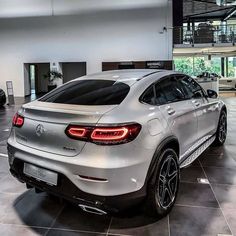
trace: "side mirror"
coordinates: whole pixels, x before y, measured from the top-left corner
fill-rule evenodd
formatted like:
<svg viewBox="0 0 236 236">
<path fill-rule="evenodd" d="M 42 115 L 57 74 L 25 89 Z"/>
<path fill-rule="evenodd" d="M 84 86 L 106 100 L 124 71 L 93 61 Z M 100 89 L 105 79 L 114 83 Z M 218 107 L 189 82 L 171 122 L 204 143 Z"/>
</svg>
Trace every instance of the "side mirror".
<svg viewBox="0 0 236 236">
<path fill-rule="evenodd" d="M 211 98 L 217 98 L 218 96 L 217 92 L 216 92 L 213 90 L 208 89 L 207 92 L 208 97 Z"/>
</svg>

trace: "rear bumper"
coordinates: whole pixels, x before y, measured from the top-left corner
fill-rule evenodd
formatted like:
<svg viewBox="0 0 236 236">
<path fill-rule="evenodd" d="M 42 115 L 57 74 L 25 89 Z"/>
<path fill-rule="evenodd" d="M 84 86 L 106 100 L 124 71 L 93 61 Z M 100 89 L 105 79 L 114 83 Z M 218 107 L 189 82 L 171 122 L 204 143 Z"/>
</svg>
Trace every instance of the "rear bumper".
<svg viewBox="0 0 236 236">
<path fill-rule="evenodd" d="M 120 145 L 113 147 L 108 147 L 98 146 L 94 144 L 86 145 L 83 150 L 83 152 L 77 156 L 73 157 L 58 155 L 51 153 L 47 153 L 40 150 L 31 148 L 23 145 L 16 142 L 13 134 L 8 140 L 8 150 L 11 161 L 15 158 L 40 167 L 48 169 L 54 172 L 59 173 L 65 176 L 80 190 L 89 194 L 101 196 L 117 196 L 139 191 L 144 187 L 149 166 L 153 155 L 150 151 L 138 146 Z M 85 176 L 95 178 L 95 180 L 83 178 Z M 105 181 L 99 181 L 99 179 L 103 180 Z"/>
<path fill-rule="evenodd" d="M 82 191 L 71 182 L 67 177 L 62 174 L 58 173 L 58 186 L 52 186 L 45 183 L 37 180 L 24 174 L 23 171 L 24 161 L 19 159 L 15 158 L 13 162 L 10 165 L 10 170 L 11 174 L 21 182 L 26 183 L 31 186 L 60 197 L 68 200 L 76 204 L 82 204 L 87 206 L 94 207 L 98 208 L 106 212 L 117 212 L 128 208 L 142 202 L 145 198 L 146 192 L 146 186 L 142 186 L 144 187 L 138 191 L 127 194 L 120 195 L 114 196 L 100 196 L 86 193 Z"/>
</svg>

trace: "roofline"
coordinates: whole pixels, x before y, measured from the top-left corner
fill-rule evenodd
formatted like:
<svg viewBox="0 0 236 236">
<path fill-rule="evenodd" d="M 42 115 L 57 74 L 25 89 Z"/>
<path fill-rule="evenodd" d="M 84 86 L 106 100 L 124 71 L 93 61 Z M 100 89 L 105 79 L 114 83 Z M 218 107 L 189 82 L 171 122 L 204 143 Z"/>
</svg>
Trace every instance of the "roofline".
<svg viewBox="0 0 236 236">
<path fill-rule="evenodd" d="M 154 74 L 159 73 L 164 71 L 166 70 L 160 70 L 153 72 L 149 73 L 138 79 L 135 81 L 139 81 L 145 78 Z"/>
<path fill-rule="evenodd" d="M 112 70 L 100 72 L 90 74 L 74 79 L 75 80 L 82 80 L 86 78 L 87 79 L 101 79 L 98 77 L 102 77 L 102 75 L 106 75 L 107 76 L 102 79 L 111 79 L 116 80 L 116 78 L 112 77 L 112 75 L 116 75 L 122 78 L 124 76 L 125 76 L 127 80 L 129 78 L 135 81 L 138 81 L 153 74 L 164 71 L 166 70 L 150 69 L 125 69 L 123 70 Z M 131 77 L 133 72 L 135 74 L 136 78 Z M 111 78 L 108 77 L 111 76 Z"/>
</svg>

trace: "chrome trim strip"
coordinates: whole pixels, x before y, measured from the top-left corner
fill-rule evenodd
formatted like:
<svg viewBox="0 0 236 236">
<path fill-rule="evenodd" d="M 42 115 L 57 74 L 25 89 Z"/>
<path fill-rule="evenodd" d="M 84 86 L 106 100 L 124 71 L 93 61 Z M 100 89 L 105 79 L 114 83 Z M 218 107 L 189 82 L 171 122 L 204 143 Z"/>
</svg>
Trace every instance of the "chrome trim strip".
<svg viewBox="0 0 236 236">
<path fill-rule="evenodd" d="M 77 205 L 84 211 L 90 213 L 100 215 L 105 215 L 108 213 L 100 209 L 93 207 L 81 204 Z"/>
</svg>

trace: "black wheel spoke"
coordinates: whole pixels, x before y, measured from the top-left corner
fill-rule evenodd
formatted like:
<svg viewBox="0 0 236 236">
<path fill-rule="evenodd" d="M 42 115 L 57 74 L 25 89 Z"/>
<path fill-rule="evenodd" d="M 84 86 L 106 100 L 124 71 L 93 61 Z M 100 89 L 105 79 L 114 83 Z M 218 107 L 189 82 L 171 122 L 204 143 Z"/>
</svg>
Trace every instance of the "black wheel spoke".
<svg viewBox="0 0 236 236">
<path fill-rule="evenodd" d="M 165 178 L 165 176 L 161 175 L 160 176 L 160 180 L 162 183 L 163 184 L 164 184 Z"/>
<path fill-rule="evenodd" d="M 167 192 L 168 193 L 170 201 L 172 201 L 174 194 L 171 189 L 169 185 L 168 183 L 167 187 L 168 185 L 166 193 Z"/>
<path fill-rule="evenodd" d="M 164 188 L 162 193 L 161 196 L 161 202 L 163 205 L 165 201 L 166 191 L 167 193 L 167 188 Z"/>
<path fill-rule="evenodd" d="M 166 170 L 167 176 L 169 176 L 171 169 L 171 164 L 172 160 L 173 159 L 169 158 L 167 164 L 167 172 Z"/>
<path fill-rule="evenodd" d="M 170 175 L 169 182 L 170 182 L 175 178 L 177 177 L 178 173 L 179 172 L 175 171 Z"/>
</svg>

